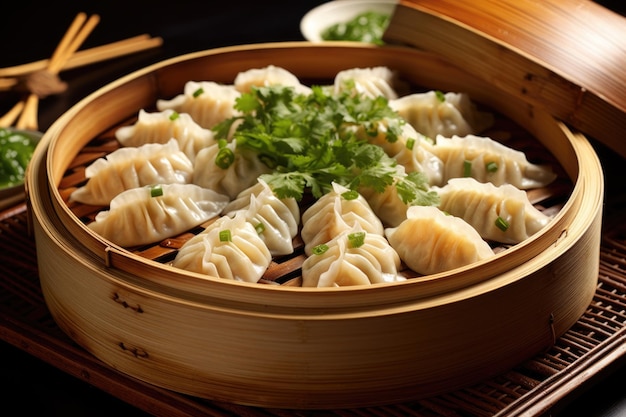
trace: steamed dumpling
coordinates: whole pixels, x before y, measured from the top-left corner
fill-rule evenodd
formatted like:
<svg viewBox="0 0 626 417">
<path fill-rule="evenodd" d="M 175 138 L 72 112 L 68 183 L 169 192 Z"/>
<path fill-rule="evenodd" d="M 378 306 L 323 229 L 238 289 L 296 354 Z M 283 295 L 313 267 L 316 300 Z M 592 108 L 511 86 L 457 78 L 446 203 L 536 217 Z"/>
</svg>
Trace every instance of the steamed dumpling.
<svg viewBox="0 0 626 417">
<path fill-rule="evenodd" d="M 471 177 L 481 182 L 489 182 L 495 185 L 511 184 L 520 189 L 527 189 L 545 186 L 555 180 L 557 176 L 550 167 L 531 163 L 523 152 L 513 149 L 490 138 L 472 135 L 463 137 L 455 136 L 448 138 L 441 136 L 437 136 L 433 152 L 444 162 L 443 179 L 444 185 L 450 178 Z"/>
<path fill-rule="evenodd" d="M 191 181 L 193 173 L 193 164 L 185 154 L 180 150 L 176 139 L 171 139 L 167 144 L 151 143 L 136 147 L 120 148 L 109 154 L 104 158 L 99 158 L 86 168 L 85 175 L 88 180 L 85 185 L 75 190 L 70 196 L 70 201 L 76 201 L 86 204 L 108 206 L 112 199 L 125 190 L 155 184 L 185 184 Z"/>
<path fill-rule="evenodd" d="M 400 266 L 400 259 L 397 253 L 389 244 L 384 236 L 363 231 L 358 223 L 352 228 L 345 230 L 326 243 L 317 246 L 310 256 L 305 260 L 302 266 L 302 287 L 333 287 L 372 284 L 399 281 L 405 279 L 397 274 Z"/>
<path fill-rule="evenodd" d="M 313 247 L 329 241 L 343 231 L 351 229 L 355 224 L 359 224 L 362 229 L 369 233 L 383 235 L 384 231 L 382 223 L 372 210 L 365 198 L 355 191 L 351 191 L 347 188 L 337 183 L 332 183 L 333 190 L 322 196 L 307 209 L 302 215 L 302 224 L 301 237 L 305 245 L 305 254 L 311 255 Z"/>
<path fill-rule="evenodd" d="M 438 134 L 448 138 L 454 135 L 462 136 L 479 133 L 493 124 L 493 115 L 489 113 L 478 111 L 467 94 L 451 92 L 443 93 L 434 90 L 423 93 L 414 93 L 390 100 L 389 106 L 393 109 L 419 132 L 428 137 L 434 139 Z"/>
<path fill-rule="evenodd" d="M 253 87 L 282 86 L 293 87 L 298 94 L 310 94 L 311 88 L 301 83 L 299 79 L 292 73 L 281 67 L 270 65 L 265 67 L 249 69 L 238 73 L 234 81 L 234 86 L 236 90 L 242 93 L 249 93 Z"/>
<path fill-rule="evenodd" d="M 343 70 L 337 73 L 334 80 L 333 86 L 335 93 L 347 91 L 352 91 L 370 98 L 374 98 L 382 96 L 388 99 L 395 99 L 398 95 L 393 86 L 394 74 L 388 67 L 378 66 L 380 67 L 362 68 L 354 68 Z"/>
<path fill-rule="evenodd" d="M 519 243 L 536 233 L 550 222 L 550 218 L 531 204 L 525 191 L 519 189 L 507 183 L 497 187 L 490 183 L 481 183 L 471 178 L 451 179 L 447 185 L 437 190 L 440 197 L 440 208 L 446 212 L 463 219 L 473 226 L 483 238 L 503 243 Z"/>
<path fill-rule="evenodd" d="M 251 195 L 257 196 L 271 192 L 277 200 L 278 198 L 274 193 L 270 186 L 265 181 L 260 178 L 258 178 L 256 183 L 240 192 L 224 209 L 223 214 L 228 214 L 237 210 L 249 208 L 250 202 Z M 279 199 L 281 203 L 285 205 L 290 212 L 290 215 L 295 219 L 296 223 L 300 224 L 300 207 L 296 199 L 292 197 Z"/>
<path fill-rule="evenodd" d="M 407 211 L 407 219 L 395 228 L 386 228 L 385 233 L 390 244 L 396 251 L 404 263 L 411 269 L 420 274 L 426 275 L 444 272 L 471 264 L 495 256 L 492 248 L 485 242 L 474 228 L 461 218 L 446 214 L 438 208 L 431 206 L 411 206 Z"/>
<path fill-rule="evenodd" d="M 432 141 L 417 131 L 409 123 L 402 123 L 400 127 L 400 132 L 394 140 L 388 140 L 388 127 L 384 122 L 378 124 L 377 132 L 375 135 L 371 132 L 366 132 L 363 126 L 359 126 L 355 132 L 358 137 L 382 148 L 387 155 L 395 159 L 398 163 L 404 167 L 405 172 L 420 172 L 425 175 L 430 185 L 440 185 L 443 178 L 443 163 L 440 158 L 434 154 Z"/>
<path fill-rule="evenodd" d="M 229 201 L 228 197 L 192 184 L 165 184 L 157 186 L 149 186 L 130 189 L 119 194 L 111 201 L 109 210 L 101 211 L 97 214 L 93 222 L 87 224 L 89 228 L 104 238 L 123 247 L 137 246 L 157 242 L 163 239 L 180 234 L 201 224 L 218 215 Z"/>
<path fill-rule="evenodd" d="M 410 205 L 404 202 L 401 197 L 396 186 L 398 179 L 404 175 L 404 168 L 401 164 L 396 167 L 397 175 L 392 184 L 384 189 L 381 193 L 371 187 L 359 187 L 360 194 L 365 198 L 372 210 L 381 221 L 384 227 L 393 227 L 397 226 L 406 219 L 406 213 Z"/>
<path fill-rule="evenodd" d="M 189 114 L 177 112 L 171 109 L 167 109 L 160 112 L 148 112 L 142 109 L 138 115 L 138 119 L 135 124 L 121 127 L 115 131 L 116 138 L 124 147 L 136 147 L 150 143 L 167 143 L 170 139 L 174 138 L 178 141 L 180 149 L 186 154 L 189 159 L 193 162 L 198 151 L 215 143 L 214 135 L 211 130 L 203 128 L 194 121 Z"/>
<path fill-rule="evenodd" d="M 258 234 L 254 226 L 246 220 L 243 212 L 239 212 L 235 217 L 223 216 L 210 225 L 202 232 L 188 240 L 179 250 L 172 264 L 175 267 L 189 271 L 226 279 L 255 283 L 259 281 L 267 269 L 272 259 L 269 250 Z"/>
<path fill-rule="evenodd" d="M 293 239 L 298 234 L 299 220 L 299 209 L 295 214 L 289 206 L 282 200 L 278 198 L 265 182 L 259 179 L 259 184 L 265 187 L 258 193 L 247 193 L 248 204 L 240 208 L 233 212 L 228 212 L 228 205 L 224 210 L 228 215 L 234 216 L 241 212 L 243 212 L 247 221 L 251 223 L 256 229 L 258 234 L 265 243 L 273 256 L 290 254 L 294 252 Z"/>
<path fill-rule="evenodd" d="M 217 125 L 217 124 L 238 114 L 234 108 L 236 100 L 242 94 L 232 85 L 227 85 L 221 84 L 211 81 L 188 81 L 185 85 L 184 92 L 169 100 L 161 99 L 157 101 L 157 108 L 162 111 L 167 109 L 171 109 L 181 113 L 188 113 L 193 119 L 197 123 L 203 128 L 210 129 Z"/>
<path fill-rule="evenodd" d="M 234 199 L 239 193 L 255 184 L 259 176 L 271 172 L 270 168 L 268 167 L 259 159 L 257 154 L 252 151 L 237 149 L 236 140 L 222 146 L 218 143 L 202 150 L 198 154 L 194 166 L 193 183 L 198 185 L 215 191 L 219 193 L 228 195 L 230 199 Z M 220 151 L 229 153 L 233 158 L 231 163 L 224 167 L 216 162 L 220 157 Z"/>
</svg>

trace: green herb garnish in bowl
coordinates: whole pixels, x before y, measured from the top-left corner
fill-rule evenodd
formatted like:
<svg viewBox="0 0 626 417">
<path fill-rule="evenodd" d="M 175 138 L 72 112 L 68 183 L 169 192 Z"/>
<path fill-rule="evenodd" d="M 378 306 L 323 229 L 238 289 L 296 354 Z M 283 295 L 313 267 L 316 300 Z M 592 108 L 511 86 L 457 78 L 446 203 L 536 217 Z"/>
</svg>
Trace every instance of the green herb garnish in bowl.
<svg viewBox="0 0 626 417">
<path fill-rule="evenodd" d="M 342 40 L 369 43 L 380 45 L 384 44 L 382 38 L 390 20 L 390 14 L 374 11 L 366 11 L 347 21 L 334 24 L 326 28 L 321 34 L 322 39 L 326 41 L 337 41 Z"/>
<path fill-rule="evenodd" d="M 41 138 L 42 134 L 40 132 L 16 129 L 14 128 L 0 128 L 0 208 L 4 207 L 8 201 L 13 202 L 19 200 L 19 197 L 24 195 L 24 180 L 27 168 L 37 144 Z"/>
</svg>

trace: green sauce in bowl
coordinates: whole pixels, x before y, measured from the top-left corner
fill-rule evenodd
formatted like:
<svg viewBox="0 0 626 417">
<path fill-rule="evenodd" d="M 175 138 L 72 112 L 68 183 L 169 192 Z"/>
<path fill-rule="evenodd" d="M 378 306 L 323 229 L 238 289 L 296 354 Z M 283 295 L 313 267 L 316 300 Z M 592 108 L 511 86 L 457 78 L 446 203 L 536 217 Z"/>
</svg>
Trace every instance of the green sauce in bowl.
<svg viewBox="0 0 626 417">
<path fill-rule="evenodd" d="M 23 184 L 27 166 L 31 159 L 36 145 L 40 137 L 39 132 L 30 132 L 7 128 L 0 128 L 0 189 L 12 187 Z"/>
<path fill-rule="evenodd" d="M 390 14 L 373 11 L 367 11 L 357 15 L 351 20 L 334 24 L 326 28 L 321 34 L 322 39 L 328 41 L 353 41 L 369 43 L 380 45 L 384 44 L 382 38 L 390 20 Z"/>
</svg>

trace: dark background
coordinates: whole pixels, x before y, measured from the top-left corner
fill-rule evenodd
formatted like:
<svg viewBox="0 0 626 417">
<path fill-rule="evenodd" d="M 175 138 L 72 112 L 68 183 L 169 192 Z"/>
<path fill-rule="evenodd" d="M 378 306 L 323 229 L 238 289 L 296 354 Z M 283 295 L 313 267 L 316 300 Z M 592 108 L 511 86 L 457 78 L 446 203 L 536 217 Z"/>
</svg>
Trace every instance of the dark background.
<svg viewBox="0 0 626 417">
<path fill-rule="evenodd" d="M 163 38 L 163 46 L 158 49 L 61 73 L 62 79 L 72 83 L 73 88 L 65 94 L 46 98 L 41 104 L 40 127 L 44 129 L 73 104 L 82 98 L 85 91 L 90 92 L 132 71 L 167 58 L 191 52 L 224 46 L 279 41 L 303 40 L 299 30 L 299 19 L 309 10 L 324 1 L 278 1 L 245 3 L 233 1 L 204 1 L 174 0 L 166 1 L 126 0 L 110 0 L 93 2 L 79 1 L 50 1 L 14 0 L 8 6 L 8 10 L 0 10 L 0 38 L 2 42 L 0 52 L 0 68 L 49 58 L 77 13 L 98 14 L 101 20 L 80 49 L 102 45 L 146 33 Z M 0 114 L 4 114 L 17 100 L 4 96 L 0 101 Z"/>
<path fill-rule="evenodd" d="M 101 45 L 145 33 L 163 38 L 165 44 L 161 48 L 61 73 L 61 78 L 73 86 L 65 93 L 40 100 L 39 127 L 44 130 L 69 108 L 87 94 L 130 72 L 167 58 L 190 52 L 224 46 L 277 41 L 303 40 L 299 30 L 299 20 L 309 10 L 324 1 L 283 1 L 244 3 L 232 1 L 215 2 L 207 1 L 124 1 L 115 0 L 96 2 L 75 1 L 53 2 L 18 0 L 4 5 L 0 17 L 0 68 L 48 58 L 52 53 L 76 14 L 81 11 L 100 15 L 101 21 L 84 44 L 83 48 Z M 0 389 L 0 399 L 5 410 L 18 409 L 20 414 L 62 416 L 107 416 L 111 415 L 140 416 L 144 413 L 51 366 L 8 344 L 0 341 L 0 376 L 4 388 Z M 626 377 L 626 369 L 620 369 L 615 374 L 572 404 L 562 415 L 601 416 L 623 416 L 626 411 L 623 388 Z M 4 114 L 17 100 L 11 94 L 0 94 L 0 114 Z M 623 0 L 599 2 L 623 15 L 625 8 Z"/>
<path fill-rule="evenodd" d="M 159 49 L 64 72 L 61 76 L 75 87 L 65 94 L 45 98 L 41 104 L 40 127 L 44 129 L 73 104 L 82 98 L 85 91 L 90 92 L 132 71 L 167 58 L 190 52 L 224 46 L 279 41 L 303 40 L 299 27 L 300 18 L 310 9 L 326 1 L 312 0 L 255 2 L 179 0 L 162 1 L 130 0 L 111 0 L 91 2 L 77 0 L 55 1 L 29 0 L 13 0 L 0 10 L 0 68 L 49 58 L 77 13 L 98 14 L 101 18 L 100 22 L 84 43 L 82 49 L 105 44 L 145 33 L 164 38 L 163 46 Z M 625 0 L 599 0 L 598 3 L 621 14 L 626 12 Z M 6 95 L 0 96 L 0 114 L 5 114 L 17 100 Z M 575 5 L 578 0 L 565 0 Z"/>
</svg>

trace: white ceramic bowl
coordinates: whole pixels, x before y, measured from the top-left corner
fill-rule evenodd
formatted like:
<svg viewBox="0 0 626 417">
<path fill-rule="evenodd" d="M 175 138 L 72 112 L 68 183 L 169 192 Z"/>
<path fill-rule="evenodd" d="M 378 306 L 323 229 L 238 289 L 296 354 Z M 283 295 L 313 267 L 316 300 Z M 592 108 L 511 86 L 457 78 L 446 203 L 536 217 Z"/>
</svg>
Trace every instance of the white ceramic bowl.
<svg viewBox="0 0 626 417">
<path fill-rule="evenodd" d="M 322 42 L 321 34 L 324 29 L 334 24 L 348 21 L 355 17 L 359 14 L 368 11 L 373 11 L 392 14 L 399 0 L 335 0 L 323 4 L 309 11 L 302 19 L 300 23 L 300 30 L 305 39 L 312 42 Z"/>
</svg>

